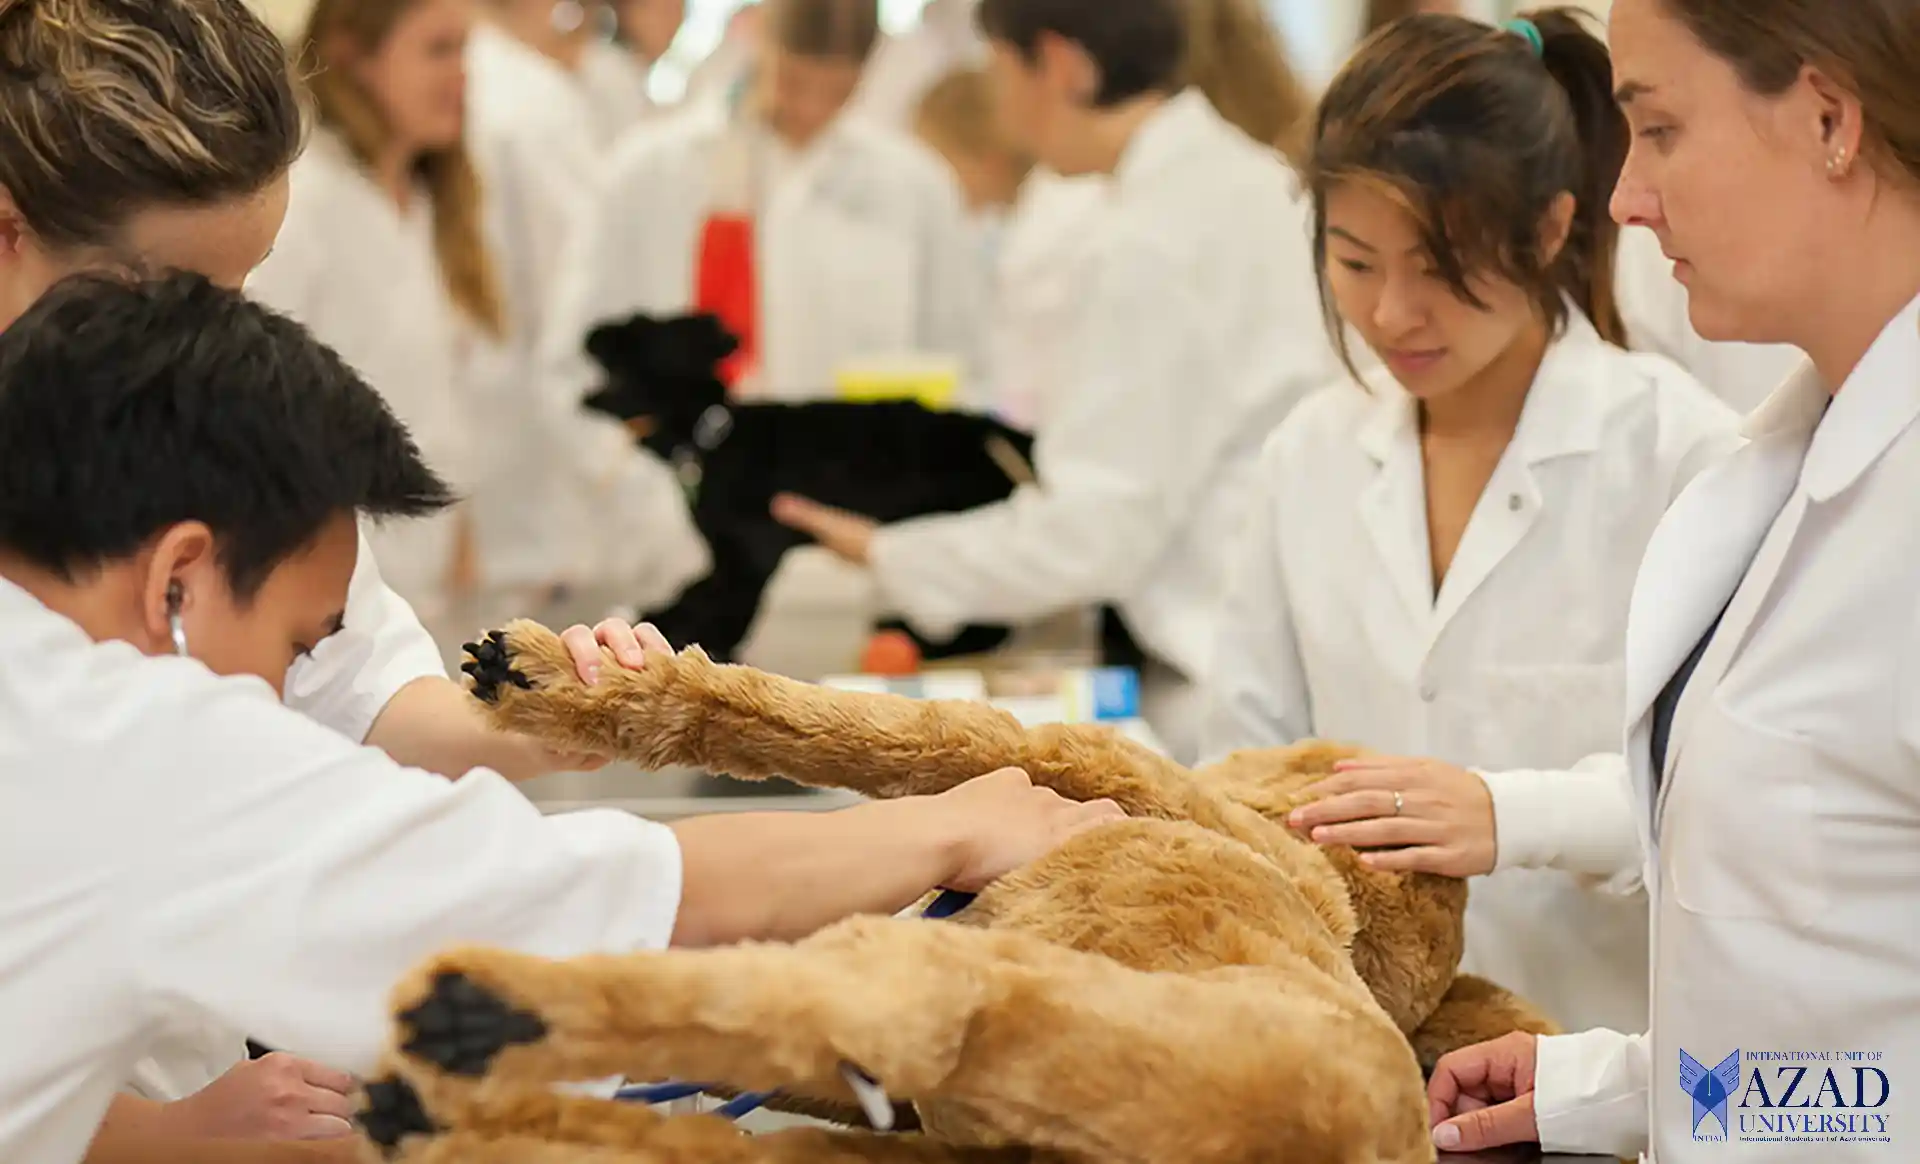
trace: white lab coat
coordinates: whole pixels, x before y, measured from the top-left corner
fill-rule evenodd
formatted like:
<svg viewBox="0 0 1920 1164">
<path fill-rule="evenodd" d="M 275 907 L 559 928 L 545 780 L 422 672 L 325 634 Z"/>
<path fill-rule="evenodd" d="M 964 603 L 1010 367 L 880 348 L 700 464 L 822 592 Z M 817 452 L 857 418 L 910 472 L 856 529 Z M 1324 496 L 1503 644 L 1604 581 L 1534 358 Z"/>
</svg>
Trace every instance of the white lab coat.
<svg viewBox="0 0 1920 1164">
<path fill-rule="evenodd" d="M 1089 293 L 1088 264 L 1100 233 L 1095 221 L 1108 200 L 1106 178 L 1096 175 L 1068 177 L 1038 170 L 1025 181 L 1000 233 L 991 260 L 994 273 L 985 347 L 991 408 L 1010 423 L 1031 432 L 1045 426 L 1059 407 L 1070 384 L 1079 317 Z"/>
<path fill-rule="evenodd" d="M 672 831 L 614 810 L 547 818 L 499 776 L 479 771 L 456 783 L 406 768 L 278 706 L 269 686 L 252 678 L 218 678 L 191 659 L 145 657 L 124 643 L 98 643 L 10 582 L 0 582 L 0 846 L 0 1027 L 13 1044 L 0 1062 L 0 1157 L 9 1161 L 78 1161 L 134 1061 L 180 1031 L 243 1030 L 283 1049 L 360 1074 L 372 1072 L 392 1032 L 387 1006 L 394 982 L 435 953 L 461 943 L 491 944 L 554 957 L 664 947 L 676 922 L 682 869 Z"/>
<path fill-rule="evenodd" d="M 922 632 L 944 638 L 969 621 L 1024 623 L 1078 606 L 1113 601 L 1144 650 L 1169 670 L 1145 708 L 1149 724 L 1173 755 L 1189 760 L 1197 741 L 1188 698 L 1212 645 L 1211 615 L 1224 574 L 1224 557 L 1240 528 L 1259 443 L 1306 391 L 1331 379 L 1338 366 L 1322 322 L 1310 248 L 1309 207 L 1284 161 L 1225 122 L 1196 89 L 1177 95 L 1140 128 L 1118 165 L 1087 264 L 1073 366 L 1056 414 L 1036 438 L 1038 485 L 976 511 L 904 522 L 881 530 L 872 543 L 871 564 L 884 599 Z"/>
<path fill-rule="evenodd" d="M 537 329 L 564 259 L 570 232 L 582 211 L 606 137 L 587 85 L 557 63 L 484 20 L 475 27 L 467 45 L 467 139 L 488 190 L 501 240 L 500 267 L 512 315 L 525 326 Z"/>
<path fill-rule="evenodd" d="M 323 128 L 294 166 L 288 215 L 271 253 L 247 280 L 248 295 L 300 321 L 370 383 L 407 427 L 426 460 L 463 497 L 471 497 L 492 465 L 509 460 L 500 428 L 488 421 L 513 356 L 456 307 L 448 294 L 435 247 L 433 206 L 423 191 L 405 212 L 356 162 L 342 140 Z M 424 618 L 433 619 L 453 598 L 445 588 L 452 570 L 458 526 L 473 517 L 465 506 L 431 518 L 389 523 L 368 530 L 385 578 Z"/>
<path fill-rule="evenodd" d="M 1536 1114 L 1545 1147 L 1628 1155 L 1650 1149 L 1656 1164 L 1829 1164 L 1910 1159 L 1920 1064 L 1920 928 L 1914 925 L 1920 873 L 1920 524 L 1912 520 L 1920 480 L 1920 300 L 1894 318 L 1839 392 L 1830 399 L 1808 365 L 1746 420 L 1749 445 L 1693 483 L 1651 539 L 1635 589 L 1626 645 L 1626 759 L 1654 914 L 1651 1035 L 1595 1031 L 1541 1040 L 1536 1074 Z M 1681 1051 L 1710 1069 L 1738 1049 L 1742 1072 L 1727 1110 L 1735 1143 L 1696 1141 L 1693 1102 L 1680 1085 Z M 1721 621 L 1674 714 L 1662 779 L 1649 770 L 1655 700 L 1718 617 Z M 1854 1067 L 1884 1071 L 1892 1095 L 1882 1108 L 1841 1109 L 1816 1089 L 1830 1066 L 1847 1101 L 1858 1097 Z M 1876 1130 L 1884 1114 L 1891 1142 L 1834 1142 L 1818 1129 L 1823 1116 Z M 1815 1121 L 1814 1136 L 1766 1143 L 1759 1116 Z M 1835 1053 L 1833 1061 L 1770 1059 L 1794 1053 Z M 1786 1090 L 1795 1067 L 1811 1067 L 1790 1097 Z M 1754 1072 L 1778 1108 L 1762 1108 Z"/>
<path fill-rule="evenodd" d="M 606 142 L 586 85 L 575 75 L 484 21 L 469 40 L 468 143 L 486 186 L 488 231 L 503 284 L 516 363 L 487 421 L 513 444 L 495 463 L 476 507 L 479 536 L 489 556 L 512 555 L 512 564 L 490 567 L 506 576 L 620 587 L 626 599 L 642 609 L 667 600 L 710 568 L 710 556 L 685 507 L 681 486 L 666 465 L 637 451 L 623 426 L 579 409 L 580 391 L 564 394 L 547 387 L 538 351 L 551 304 L 593 188 Z"/>
<path fill-rule="evenodd" d="M 649 93 L 649 69 L 634 53 L 618 43 L 595 39 L 583 51 L 580 63 L 579 80 L 584 87 L 597 114 L 602 141 L 610 142 L 655 113 L 657 108 Z"/>
<path fill-rule="evenodd" d="M 928 356 L 957 360 L 963 375 L 978 370 L 986 276 L 953 177 L 937 156 L 906 136 L 840 117 L 802 154 L 794 155 L 754 122 L 706 102 L 662 116 L 626 136 L 598 182 L 556 295 L 546 337 L 546 369 L 555 389 L 576 403 L 599 377 L 581 347 L 594 324 L 640 312 L 675 315 L 692 309 L 701 229 L 711 211 L 757 205 L 756 258 L 760 297 L 758 393 L 784 399 L 833 396 L 837 373 L 862 360 Z"/>
<path fill-rule="evenodd" d="M 1665 358 L 1613 348 L 1577 310 L 1540 365 L 1516 431 L 1486 487 L 1437 594 L 1431 584 L 1422 457 L 1414 400 L 1384 372 L 1333 385 L 1304 402 L 1270 439 L 1263 453 L 1256 505 L 1221 616 L 1208 693 L 1204 752 L 1208 757 L 1315 737 L 1348 740 L 1385 753 L 1435 758 L 1486 772 L 1500 853 L 1495 873 L 1475 881 L 1469 898 L 1465 968 L 1521 993 L 1571 1029 L 1603 1024 L 1638 1029 L 1646 1023 L 1647 913 L 1643 897 L 1600 891 L 1592 884 L 1635 852 L 1615 772 L 1553 773 L 1617 746 L 1628 600 L 1641 551 L 1671 499 L 1696 473 L 1737 444 L 1738 416 Z M 1571 871 L 1542 868 L 1549 860 L 1577 866 Z"/>
<path fill-rule="evenodd" d="M 1801 365 L 1805 355 L 1789 345 L 1707 341 L 1698 335 L 1690 321 L 1687 289 L 1672 276 L 1672 263 L 1663 254 L 1657 236 L 1650 228 L 1634 226 L 1620 230 L 1615 282 L 1618 305 L 1627 328 L 1627 343 L 1633 349 L 1656 352 L 1674 359 L 1738 411 L 1746 414 Z"/>
<path fill-rule="evenodd" d="M 310 656 L 296 661 L 286 678 L 285 705 L 355 743 L 363 742 L 382 710 L 401 689 L 423 678 L 446 678 L 442 653 L 409 604 L 387 586 L 363 532 L 344 610 L 343 630 L 320 643 Z M 214 1022 L 176 1027 L 157 1035 L 144 1057 L 129 1070 L 126 1088 L 135 1094 L 161 1102 L 179 1099 L 198 1091 L 245 1057 L 245 1033 Z"/>
</svg>

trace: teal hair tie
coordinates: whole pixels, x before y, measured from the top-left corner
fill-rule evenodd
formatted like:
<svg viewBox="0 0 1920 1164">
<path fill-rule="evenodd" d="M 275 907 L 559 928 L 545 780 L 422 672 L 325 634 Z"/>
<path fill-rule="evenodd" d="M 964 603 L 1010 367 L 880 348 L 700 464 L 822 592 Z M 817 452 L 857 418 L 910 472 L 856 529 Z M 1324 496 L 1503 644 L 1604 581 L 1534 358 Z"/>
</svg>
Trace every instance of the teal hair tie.
<svg viewBox="0 0 1920 1164">
<path fill-rule="evenodd" d="M 1533 55 L 1537 58 L 1542 57 L 1544 52 L 1544 42 L 1541 32 L 1532 20 L 1524 18 L 1515 18 L 1503 22 L 1503 29 L 1519 36 L 1527 42 Z"/>
</svg>

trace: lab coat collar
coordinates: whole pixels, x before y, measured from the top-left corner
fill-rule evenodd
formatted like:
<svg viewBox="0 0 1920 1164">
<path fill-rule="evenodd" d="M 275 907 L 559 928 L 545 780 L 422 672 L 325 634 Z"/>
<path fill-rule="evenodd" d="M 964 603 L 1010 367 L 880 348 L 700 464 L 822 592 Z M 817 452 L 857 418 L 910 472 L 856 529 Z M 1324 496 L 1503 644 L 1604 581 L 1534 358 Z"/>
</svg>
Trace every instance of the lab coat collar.
<svg viewBox="0 0 1920 1164">
<path fill-rule="evenodd" d="M 1532 470 L 1541 463 L 1564 456 L 1587 454 L 1601 448 L 1605 394 L 1596 379 L 1602 338 L 1572 304 L 1564 331 L 1550 344 L 1530 388 L 1516 430 L 1461 541 L 1439 593 L 1434 593 L 1427 550 L 1423 475 L 1414 400 L 1383 368 L 1367 379 L 1374 404 L 1358 430 L 1358 442 L 1380 471 L 1360 499 L 1360 515 L 1411 616 L 1428 629 L 1421 656 L 1430 652 L 1451 620 L 1531 528 L 1540 511 L 1543 495 Z"/>
<path fill-rule="evenodd" d="M 1920 415 L 1920 298 L 1915 299 L 1890 321 L 1838 391 L 1829 398 L 1808 365 L 1775 395 L 1798 424 L 1816 423 L 1802 469 L 1801 481 L 1810 500 L 1819 504 L 1848 489 Z M 1771 396 L 1759 412 L 1775 404 Z"/>
<path fill-rule="evenodd" d="M 1530 467 L 1561 456 L 1591 453 L 1601 448 L 1604 426 L 1604 393 L 1599 379 L 1605 342 L 1585 316 L 1569 302 L 1567 322 L 1563 332 L 1549 344 L 1530 389 L 1510 446 L 1522 462 Z M 1397 444 L 1414 433 L 1417 419 L 1416 402 L 1384 368 L 1366 377 L 1366 386 L 1374 403 L 1358 434 L 1361 447 L 1378 464 L 1385 464 Z"/>
<path fill-rule="evenodd" d="M 1115 183 L 1122 188 L 1151 177 L 1160 170 L 1177 164 L 1198 139 L 1203 141 L 1213 125 L 1222 121 L 1201 90 L 1189 86 L 1168 99 L 1139 126 L 1123 150 L 1113 172 Z"/>
</svg>

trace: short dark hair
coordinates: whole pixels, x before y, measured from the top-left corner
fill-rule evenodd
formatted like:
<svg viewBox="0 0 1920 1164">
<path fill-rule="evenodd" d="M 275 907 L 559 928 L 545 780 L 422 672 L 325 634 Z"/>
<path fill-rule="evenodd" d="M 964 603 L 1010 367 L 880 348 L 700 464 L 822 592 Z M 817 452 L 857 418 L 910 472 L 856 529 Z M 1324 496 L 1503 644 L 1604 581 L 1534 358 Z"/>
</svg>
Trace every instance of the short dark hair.
<svg viewBox="0 0 1920 1164">
<path fill-rule="evenodd" d="M 1183 0 L 981 0 L 976 19 L 986 37 L 1009 45 L 1031 61 L 1041 36 L 1050 33 L 1079 45 L 1093 59 L 1101 73 L 1101 86 L 1093 101 L 1094 107 L 1110 107 L 1147 93 L 1179 89 L 1187 51 L 1188 29 Z"/>
<path fill-rule="evenodd" d="M 440 511 L 454 500 L 444 482 L 426 465 L 405 428 L 371 387 L 297 323 L 198 275 L 168 273 L 145 278 L 93 273 L 62 280 L 0 336 L 0 547 L 68 580 L 133 554 L 169 525 L 203 521 L 218 538 L 220 561 L 237 599 L 251 599 L 277 566 L 313 542 L 327 522 L 344 514 L 410 518 Z"/>
</svg>

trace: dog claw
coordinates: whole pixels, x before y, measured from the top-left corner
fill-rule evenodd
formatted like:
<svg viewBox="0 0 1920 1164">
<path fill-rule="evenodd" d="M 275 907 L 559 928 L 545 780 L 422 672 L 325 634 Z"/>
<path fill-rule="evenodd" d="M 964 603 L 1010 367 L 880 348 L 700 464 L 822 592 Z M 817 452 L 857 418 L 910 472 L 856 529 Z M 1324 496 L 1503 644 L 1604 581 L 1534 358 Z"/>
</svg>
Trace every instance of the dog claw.
<svg viewBox="0 0 1920 1164">
<path fill-rule="evenodd" d="M 383 1155 L 390 1157 L 408 1135 L 436 1135 L 440 1130 L 427 1115 L 417 1093 L 402 1079 L 390 1078 L 371 1082 L 364 1086 L 366 1105 L 355 1115 L 355 1122 L 369 1140 L 383 1149 Z"/>
<path fill-rule="evenodd" d="M 878 1083 L 854 1064 L 842 1062 L 841 1067 L 842 1077 L 854 1093 L 864 1113 L 875 1130 L 884 1132 L 892 1130 L 895 1114 L 892 1102 Z"/>
<path fill-rule="evenodd" d="M 430 996 L 398 1017 L 412 1030 L 402 1049 L 409 1054 L 425 1060 L 451 1074 L 472 1077 L 484 1076 L 494 1058 L 509 1046 L 537 1043 L 547 1035 L 547 1027 L 536 1015 L 518 1010 L 461 974 L 440 974 Z"/>
<path fill-rule="evenodd" d="M 500 685 L 510 683 L 523 689 L 532 690 L 532 684 L 527 676 L 513 667 L 505 633 L 496 629 L 490 632 L 482 642 L 464 644 L 463 649 L 470 657 L 460 669 L 472 679 L 472 693 L 484 703 L 498 702 Z"/>
</svg>

